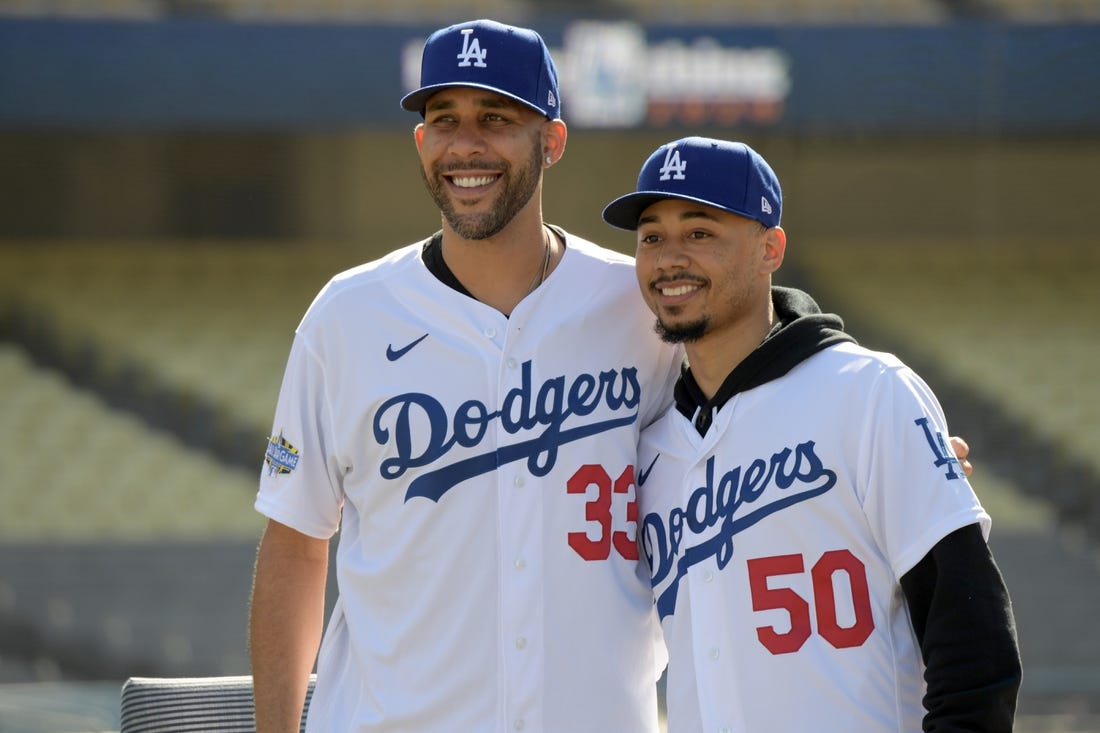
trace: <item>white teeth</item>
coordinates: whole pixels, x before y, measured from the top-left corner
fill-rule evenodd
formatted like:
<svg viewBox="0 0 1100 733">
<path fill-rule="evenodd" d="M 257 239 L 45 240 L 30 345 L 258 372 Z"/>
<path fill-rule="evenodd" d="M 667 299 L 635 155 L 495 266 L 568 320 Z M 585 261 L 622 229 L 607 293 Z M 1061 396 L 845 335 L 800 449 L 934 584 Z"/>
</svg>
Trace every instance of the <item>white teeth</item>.
<svg viewBox="0 0 1100 733">
<path fill-rule="evenodd" d="M 683 285 L 672 288 L 659 288 L 662 295 L 671 297 L 683 295 L 695 290 L 699 287 L 695 285 Z"/>
<path fill-rule="evenodd" d="M 464 177 L 453 177 L 452 181 L 456 186 L 464 188 L 470 188 L 487 185 L 495 180 L 495 176 L 466 176 Z"/>
</svg>

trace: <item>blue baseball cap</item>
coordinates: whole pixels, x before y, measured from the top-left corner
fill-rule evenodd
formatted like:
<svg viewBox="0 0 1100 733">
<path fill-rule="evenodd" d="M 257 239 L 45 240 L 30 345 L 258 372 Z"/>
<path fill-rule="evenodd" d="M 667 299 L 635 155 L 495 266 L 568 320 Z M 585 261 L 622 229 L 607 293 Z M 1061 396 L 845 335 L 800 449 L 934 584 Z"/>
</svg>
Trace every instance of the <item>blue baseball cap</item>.
<svg viewBox="0 0 1100 733">
<path fill-rule="evenodd" d="M 779 226 L 781 216 L 782 196 L 779 181 L 771 167 L 755 150 L 743 143 L 700 137 L 686 137 L 663 145 L 651 154 L 642 167 L 637 182 L 637 191 L 615 199 L 603 210 L 603 220 L 619 229 L 636 230 L 641 213 L 653 203 L 671 198 L 697 202 L 756 220 L 768 227 Z"/>
<path fill-rule="evenodd" d="M 426 41 L 422 56 L 420 88 L 406 95 L 401 101 L 403 109 L 423 113 L 428 97 L 443 89 L 456 86 L 480 88 L 498 93 L 523 103 L 551 119 L 557 119 L 561 117 L 557 70 L 544 41 L 537 32 L 488 20 L 476 20 L 453 25 L 434 32 Z"/>
</svg>

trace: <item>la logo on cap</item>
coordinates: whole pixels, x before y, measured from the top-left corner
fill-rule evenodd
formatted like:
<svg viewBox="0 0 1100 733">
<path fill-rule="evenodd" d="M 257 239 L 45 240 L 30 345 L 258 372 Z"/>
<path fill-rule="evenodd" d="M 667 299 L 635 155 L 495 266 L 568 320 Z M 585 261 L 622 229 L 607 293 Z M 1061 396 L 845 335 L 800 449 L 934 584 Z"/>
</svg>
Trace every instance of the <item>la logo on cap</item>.
<svg viewBox="0 0 1100 733">
<path fill-rule="evenodd" d="M 487 49 L 481 49 L 478 38 L 472 36 L 474 29 L 470 28 L 461 30 L 463 37 L 463 46 L 462 50 L 457 57 L 459 61 L 458 67 L 468 67 L 472 65 L 481 68 L 486 68 L 485 59 L 487 55 Z"/>
<path fill-rule="evenodd" d="M 685 174 L 687 166 L 687 162 L 681 160 L 678 149 L 672 147 L 667 151 L 663 165 L 659 170 L 660 176 L 659 180 L 666 181 L 671 179 L 682 180 L 686 178 Z"/>
</svg>

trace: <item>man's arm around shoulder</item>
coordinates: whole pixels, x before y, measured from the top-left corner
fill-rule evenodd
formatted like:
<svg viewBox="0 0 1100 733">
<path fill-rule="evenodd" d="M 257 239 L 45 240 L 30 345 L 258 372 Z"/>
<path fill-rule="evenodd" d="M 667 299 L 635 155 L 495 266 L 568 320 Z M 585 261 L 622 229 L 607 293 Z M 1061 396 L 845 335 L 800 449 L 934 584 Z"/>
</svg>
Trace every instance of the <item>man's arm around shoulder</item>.
<svg viewBox="0 0 1100 733">
<path fill-rule="evenodd" d="M 309 679 L 319 647 L 323 625 L 325 588 L 328 562 L 328 541 L 311 537 L 270 519 L 258 549 L 252 593 L 249 633 L 250 650 L 254 687 L 257 733 L 298 733 Z"/>
</svg>

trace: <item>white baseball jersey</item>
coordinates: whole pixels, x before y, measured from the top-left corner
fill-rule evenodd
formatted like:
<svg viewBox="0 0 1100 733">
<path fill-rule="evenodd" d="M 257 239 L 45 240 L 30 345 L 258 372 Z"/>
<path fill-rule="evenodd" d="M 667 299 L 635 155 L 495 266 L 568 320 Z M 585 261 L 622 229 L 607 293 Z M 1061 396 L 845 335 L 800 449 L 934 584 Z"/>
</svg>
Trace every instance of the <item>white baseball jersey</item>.
<svg viewBox="0 0 1100 733">
<path fill-rule="evenodd" d="M 846 343 L 823 349 L 777 379 L 735 395 L 717 412 L 705 437 L 675 408 L 642 434 L 638 468 L 643 553 L 651 567 L 653 589 L 670 656 L 667 695 L 669 733 L 920 732 L 922 716 L 923 664 L 899 581 L 942 537 L 963 526 L 979 522 L 988 538 L 989 522 L 945 439 L 947 433 L 941 407 L 925 383 L 895 357 Z"/>
<path fill-rule="evenodd" d="M 655 684 L 666 661 L 644 566 L 638 561 L 637 516 L 633 472 L 640 429 L 668 406 L 681 353 L 659 342 L 638 290 L 631 259 L 570 235 L 558 268 L 507 316 L 443 284 L 425 268 L 418 243 L 335 277 L 319 295 L 296 331 L 255 507 L 266 516 L 320 539 L 340 531 L 336 565 L 340 594 L 323 640 L 308 721 L 311 733 L 358 731 L 397 733 L 561 733 L 656 732 L 658 724 Z"/>
</svg>

